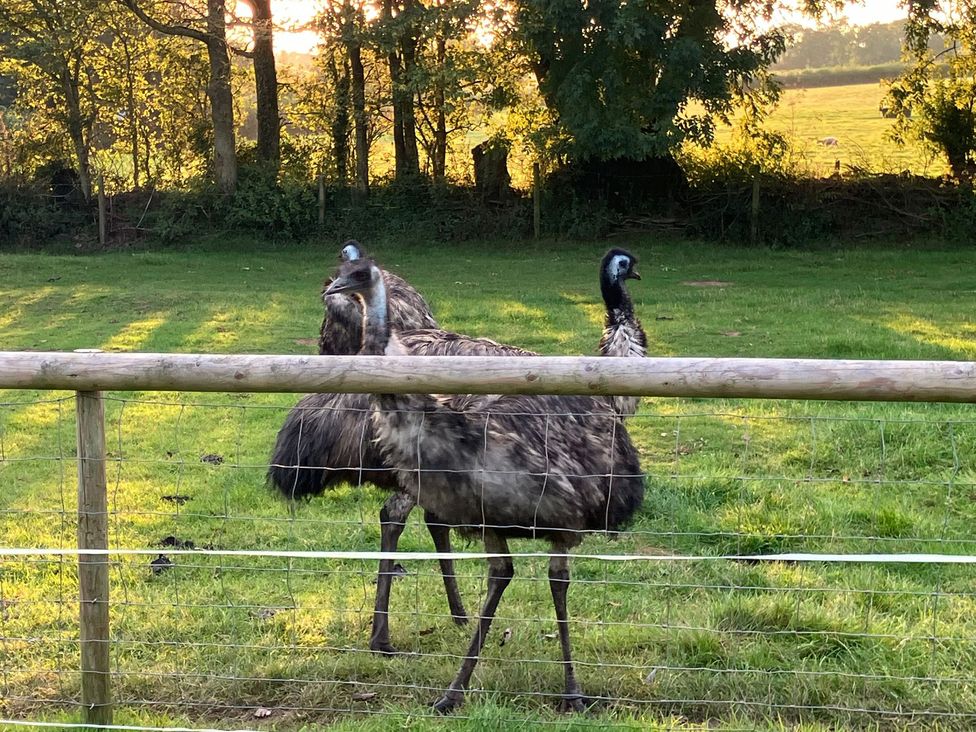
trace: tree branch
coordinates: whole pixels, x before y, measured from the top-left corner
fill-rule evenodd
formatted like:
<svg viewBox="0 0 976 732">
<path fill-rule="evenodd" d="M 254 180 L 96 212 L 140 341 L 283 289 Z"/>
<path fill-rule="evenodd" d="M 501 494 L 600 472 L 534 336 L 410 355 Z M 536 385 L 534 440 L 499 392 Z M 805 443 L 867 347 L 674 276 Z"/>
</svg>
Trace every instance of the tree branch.
<svg viewBox="0 0 976 732">
<path fill-rule="evenodd" d="M 137 0 L 116 0 L 134 12 L 136 16 L 155 31 L 168 35 L 181 36 L 193 39 L 209 45 L 211 39 L 208 35 L 195 29 L 183 26 L 165 24 L 149 16 L 139 5 Z"/>
</svg>

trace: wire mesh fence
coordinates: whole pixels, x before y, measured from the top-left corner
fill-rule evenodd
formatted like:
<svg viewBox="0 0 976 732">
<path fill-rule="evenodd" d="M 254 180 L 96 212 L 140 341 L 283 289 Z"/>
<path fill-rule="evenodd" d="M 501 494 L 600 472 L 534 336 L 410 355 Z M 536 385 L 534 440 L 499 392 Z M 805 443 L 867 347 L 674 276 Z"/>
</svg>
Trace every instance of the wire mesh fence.
<svg viewBox="0 0 976 732">
<path fill-rule="evenodd" d="M 574 553 L 569 608 L 578 678 L 593 704 L 586 723 L 613 727 L 654 723 L 685 729 L 783 724 L 972 727 L 976 720 L 976 589 L 968 560 L 973 553 L 976 425 L 964 406 L 834 405 L 820 403 L 647 400 L 628 424 L 646 475 L 645 502 L 628 528 L 615 534 L 593 531 Z M 158 712 L 223 729 L 239 722 L 424 718 L 463 660 L 468 635 L 451 617 L 430 538 L 416 517 L 406 524 L 395 565 L 388 624 L 397 656 L 377 655 L 369 647 L 384 492 L 365 484 L 345 484 L 308 501 L 284 502 L 265 485 L 271 446 L 293 399 L 280 395 L 239 394 L 190 399 L 159 394 L 148 397 L 105 396 L 111 593 L 111 680 L 116 708 Z M 76 481 L 74 397 L 29 398 L 25 392 L 0 403 L 0 531 L 3 548 L 59 551 L 0 555 L 0 717 L 35 721 L 56 708 L 70 714 L 80 706 Z M 502 601 L 461 715 L 556 724 L 563 669 L 548 585 L 546 544 L 515 541 L 515 577 Z M 475 616 L 487 593 L 480 544 L 458 540 L 457 580 L 469 615 Z"/>
</svg>

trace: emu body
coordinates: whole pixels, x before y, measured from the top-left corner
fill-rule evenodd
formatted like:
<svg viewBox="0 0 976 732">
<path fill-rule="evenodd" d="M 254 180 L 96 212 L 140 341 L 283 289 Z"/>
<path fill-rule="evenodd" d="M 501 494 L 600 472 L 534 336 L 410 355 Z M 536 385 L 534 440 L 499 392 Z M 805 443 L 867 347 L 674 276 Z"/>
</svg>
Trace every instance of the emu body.
<svg viewBox="0 0 976 732">
<path fill-rule="evenodd" d="M 317 495 L 342 482 L 357 485 L 369 483 L 394 492 L 381 509 L 381 551 L 395 551 L 409 514 L 417 504 L 378 447 L 370 416 L 370 403 L 367 395 L 318 393 L 304 396 L 288 415 L 278 433 L 268 473 L 269 482 L 283 495 L 293 499 Z M 404 337 L 418 355 L 534 355 L 527 351 L 481 339 L 441 331 L 422 296 L 395 273 L 383 272 L 390 318 L 404 330 Z M 324 292 L 325 316 L 320 330 L 319 349 L 321 355 L 355 354 L 360 350 L 363 332 L 363 311 L 359 298 Z M 383 653 L 397 652 L 389 637 L 389 603 L 394 569 L 392 560 L 380 560 L 370 648 Z M 455 578 L 453 560 L 443 559 L 440 563 L 451 615 L 460 625 L 468 620 Z M 438 553 L 450 553 L 450 528 L 432 512 L 425 510 L 425 521 Z M 342 252 L 347 261 L 362 257 L 357 247 L 350 253 L 351 241 Z"/>
<path fill-rule="evenodd" d="M 433 706 L 441 712 L 451 711 L 462 701 L 499 602 L 515 571 L 506 541 L 513 537 L 533 536 L 548 539 L 553 549 L 549 575 L 566 675 L 562 706 L 579 711 L 587 706 L 572 665 L 566 598 L 569 580 L 567 553 L 589 531 L 615 531 L 626 523 L 641 504 L 644 486 L 636 451 L 622 422 L 606 399 L 586 397 L 468 395 L 447 397 L 380 394 L 369 396 L 375 433 L 384 458 L 396 469 L 404 489 L 418 503 L 470 536 L 482 536 L 487 551 L 501 555 L 489 561 L 487 598 L 460 669 L 446 692 Z M 381 270 L 370 259 L 344 263 L 328 292 L 357 292 L 364 299 L 366 318 L 362 353 L 370 355 L 413 354 L 408 344 L 392 333 L 387 296 Z"/>
</svg>

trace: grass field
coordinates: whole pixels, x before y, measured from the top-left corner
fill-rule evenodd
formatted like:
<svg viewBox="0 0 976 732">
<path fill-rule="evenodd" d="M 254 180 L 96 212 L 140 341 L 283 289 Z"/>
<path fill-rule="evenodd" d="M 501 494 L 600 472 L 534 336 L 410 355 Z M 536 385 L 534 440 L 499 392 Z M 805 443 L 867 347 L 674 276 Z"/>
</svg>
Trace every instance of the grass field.
<svg viewBox="0 0 976 732">
<path fill-rule="evenodd" d="M 900 172 L 907 169 L 916 174 L 938 176 L 948 171 L 943 159 L 934 158 L 916 144 L 900 147 L 886 136 L 895 121 L 881 117 L 878 107 L 885 93 L 881 84 L 873 83 L 802 89 L 787 89 L 766 124 L 768 129 L 787 134 L 800 160 L 815 175 L 825 176 L 833 173 L 835 160 L 840 160 L 842 167 L 851 165 L 877 172 Z M 722 128 L 717 137 L 720 143 L 731 135 L 729 128 Z M 824 146 L 820 141 L 832 136 L 838 140 L 837 146 Z"/>
<path fill-rule="evenodd" d="M 519 561 L 460 719 L 430 719 L 426 706 L 452 678 L 469 631 L 452 625 L 434 566 L 410 561 L 393 591 L 392 637 L 406 655 L 385 659 L 366 652 L 375 567 L 369 562 L 173 557 L 176 566 L 154 575 L 146 558 L 122 559 L 113 567 L 113 660 L 119 723 L 294 729 L 333 723 L 340 729 L 488 729 L 537 723 L 568 729 L 610 724 L 645 729 L 972 729 L 976 707 L 976 605 L 972 570 L 964 566 L 740 563 L 716 559 L 677 563 L 653 559 L 666 552 L 701 555 L 780 550 L 972 553 L 976 489 L 976 424 L 971 406 L 645 399 L 630 427 L 649 477 L 646 501 L 630 531 L 616 540 L 589 537 L 578 552 L 647 555 L 641 562 L 574 561 L 570 606 L 580 679 L 586 693 L 607 699 L 586 716 L 565 719 L 552 710 L 562 680 L 544 561 Z M 631 286 L 654 355 L 976 359 L 972 276 L 976 253 L 920 248 L 775 252 L 722 249 L 698 243 L 633 240 L 644 279 Z M 229 241 L 217 249 L 77 256 L 0 256 L 0 350 L 81 348 L 178 352 L 311 353 L 320 315 L 318 284 L 334 263 L 333 248 L 272 250 L 248 241 Z M 382 493 L 347 487 L 290 509 L 263 487 L 263 466 L 293 395 L 166 394 L 112 394 L 108 409 L 111 539 L 119 547 L 155 547 L 167 536 L 226 549 L 377 549 Z M 377 255 L 426 294 L 443 326 L 553 354 L 594 353 L 602 319 L 595 270 L 605 244 L 484 243 L 459 246 L 376 246 Z M 0 717 L 69 720 L 77 698 L 75 577 L 70 561 L 0 561 Z M 0 534 L 3 546 L 73 546 L 73 405 L 69 394 L 6 392 L 0 398 Z M 460 584 L 470 612 L 485 590 L 481 563 L 465 561 Z M 411 521 L 400 548 L 431 549 L 419 521 Z M 516 542 L 515 551 L 543 549 L 533 542 Z"/>
</svg>

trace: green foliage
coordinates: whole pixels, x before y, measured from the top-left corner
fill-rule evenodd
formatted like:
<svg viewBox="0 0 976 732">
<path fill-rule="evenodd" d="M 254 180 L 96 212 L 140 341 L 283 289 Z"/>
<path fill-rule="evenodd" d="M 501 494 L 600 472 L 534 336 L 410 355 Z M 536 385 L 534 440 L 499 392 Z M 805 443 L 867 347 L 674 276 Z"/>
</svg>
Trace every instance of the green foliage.
<svg viewBox="0 0 976 732">
<path fill-rule="evenodd" d="M 808 68 L 792 70 L 782 70 L 774 67 L 773 74 L 774 79 L 787 89 L 807 89 L 825 87 L 837 87 L 876 83 L 896 77 L 905 70 L 904 62 L 892 62 L 883 64 L 864 66 L 840 66 Z"/>
<path fill-rule="evenodd" d="M 729 19 L 712 4 L 680 4 L 651 0 L 632 3 L 619 0 L 599 0 L 583 4 L 569 0 L 521 0 L 517 5 L 515 33 L 522 37 L 541 93 L 559 128 L 565 129 L 569 144 L 560 152 L 577 160 L 662 157 L 686 140 L 709 142 L 714 132 L 715 117 L 726 117 L 743 96 L 768 100 L 774 91 L 766 82 L 765 70 L 783 49 L 784 38 L 777 32 L 750 33 L 735 45 L 728 45 Z M 737 22 L 748 28 L 763 10 L 764 3 L 737 2 Z M 701 103 L 702 111 L 693 111 L 688 105 L 693 100 Z"/>
<path fill-rule="evenodd" d="M 928 0 L 913 6 L 906 29 L 906 56 L 910 65 L 902 76 L 890 84 L 887 99 L 891 107 L 898 115 L 898 125 L 894 133 L 896 139 L 903 142 L 912 139 L 920 140 L 945 157 L 956 179 L 962 181 L 970 180 L 976 172 L 976 94 L 976 14 L 969 0 Z M 931 42 L 937 34 L 944 39 L 942 50 L 934 53 Z"/>
<path fill-rule="evenodd" d="M 234 196 L 222 200 L 218 213 L 224 225 L 236 230 L 261 232 L 270 239 L 284 238 L 294 240 L 306 234 L 314 226 L 317 209 L 315 196 L 310 185 L 290 182 L 277 183 L 260 173 L 242 168 L 237 191 Z"/>
<path fill-rule="evenodd" d="M 959 201 L 954 205 L 940 208 L 932 212 L 938 217 L 940 234 L 948 241 L 969 245 L 973 244 L 973 234 L 976 229 L 976 193 L 971 189 L 960 190 Z"/>
<path fill-rule="evenodd" d="M 953 78 L 930 82 L 916 109 L 913 121 L 922 140 L 935 150 L 945 155 L 955 176 L 960 180 L 969 180 L 974 172 L 974 157 L 976 153 L 976 83 L 968 79 Z"/>
<path fill-rule="evenodd" d="M 785 51 L 775 64 L 774 69 L 778 72 L 784 70 L 809 70 L 827 67 L 872 67 L 897 64 L 901 58 L 902 44 L 905 34 L 905 20 L 856 26 L 850 26 L 844 20 L 819 27 L 810 27 L 793 24 L 783 28 L 790 40 Z M 942 46 L 942 36 L 935 35 L 929 40 L 933 50 Z"/>
<path fill-rule="evenodd" d="M 680 162 L 691 184 L 700 187 L 728 184 L 750 184 L 758 176 L 765 179 L 789 180 L 799 178 L 802 174 L 795 150 L 783 134 L 760 129 L 750 125 L 739 125 L 727 143 L 715 143 L 706 148 L 690 145 L 684 146 Z"/>
<path fill-rule="evenodd" d="M 56 237 L 72 234 L 89 219 L 86 210 L 73 204 L 58 205 L 52 198 L 49 191 L 40 185 L 27 186 L 0 182 L 0 249 L 5 249 L 4 245 L 20 247 L 29 247 L 48 242 Z"/>
</svg>

